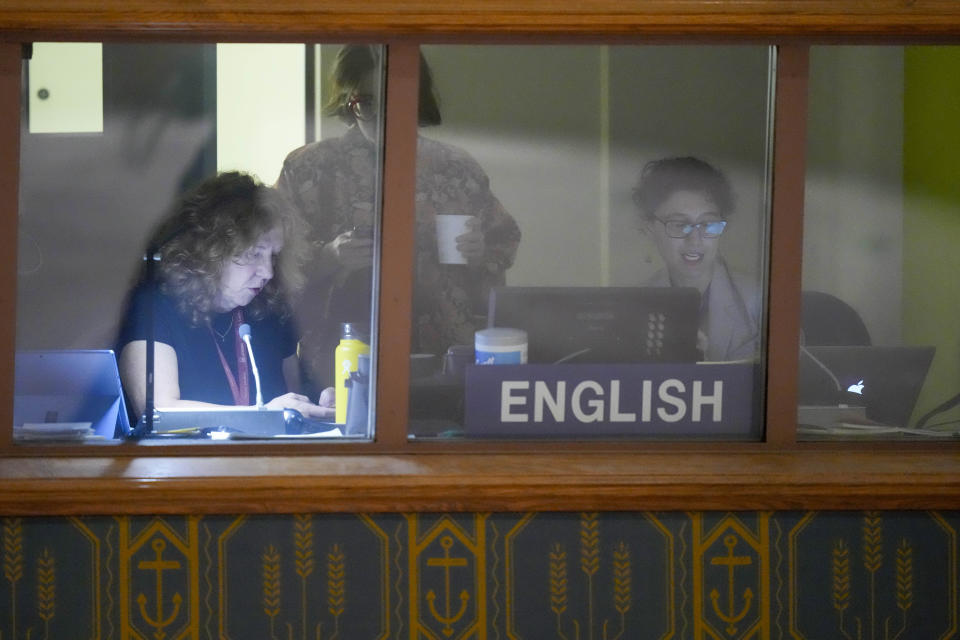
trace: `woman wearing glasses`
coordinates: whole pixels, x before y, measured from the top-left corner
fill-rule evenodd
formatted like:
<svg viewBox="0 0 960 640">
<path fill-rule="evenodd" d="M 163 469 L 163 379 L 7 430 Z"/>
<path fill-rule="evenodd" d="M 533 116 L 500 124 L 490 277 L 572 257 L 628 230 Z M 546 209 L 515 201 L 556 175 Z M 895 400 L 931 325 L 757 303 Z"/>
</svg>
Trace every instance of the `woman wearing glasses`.
<svg viewBox="0 0 960 640">
<path fill-rule="evenodd" d="M 324 108 L 327 115 L 337 116 L 349 126 L 343 135 L 314 142 L 289 153 L 276 185 L 297 207 L 310 228 L 309 237 L 316 251 L 308 269 L 307 295 L 297 311 L 299 323 L 306 331 L 301 340 L 301 351 L 311 379 L 318 388 L 331 383 L 333 354 L 339 338 L 340 322 L 369 322 L 372 283 L 373 225 L 379 202 L 380 104 L 381 48 L 367 45 L 346 45 L 340 49 L 333 64 L 331 98 Z M 442 355 L 452 344 L 473 344 L 475 330 L 482 327 L 490 288 L 505 283 L 505 271 L 512 266 L 521 235 L 517 224 L 492 193 L 487 176 L 478 163 L 463 150 L 420 135 L 417 146 L 416 207 L 416 258 L 411 345 L 414 351 Z M 470 216 L 465 231 L 456 237 L 456 246 L 465 264 L 443 264 L 439 261 L 436 230 L 437 215 L 454 214 Z M 421 56 L 419 126 L 439 125 L 441 119 L 429 68 Z"/>
<path fill-rule="evenodd" d="M 649 282 L 650 286 L 694 287 L 702 294 L 700 314 L 700 346 L 706 360 L 715 361 L 751 359 L 759 352 L 761 292 L 756 282 L 748 276 L 730 271 L 720 254 L 721 237 L 729 225 L 727 219 L 733 208 L 733 194 L 726 176 L 705 161 L 692 157 L 676 157 L 652 161 L 645 166 L 633 191 L 633 198 L 641 213 L 644 232 L 652 238 L 665 265 Z"/>
</svg>

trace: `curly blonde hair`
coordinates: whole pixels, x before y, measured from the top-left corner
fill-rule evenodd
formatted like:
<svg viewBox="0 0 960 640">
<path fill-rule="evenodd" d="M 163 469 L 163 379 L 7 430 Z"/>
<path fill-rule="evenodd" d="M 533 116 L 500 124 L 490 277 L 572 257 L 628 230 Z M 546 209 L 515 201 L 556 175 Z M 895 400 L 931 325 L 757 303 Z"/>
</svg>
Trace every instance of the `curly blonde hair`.
<svg viewBox="0 0 960 640">
<path fill-rule="evenodd" d="M 175 299 L 180 310 L 197 327 L 208 321 L 219 292 L 224 265 L 253 246 L 261 235 L 275 228 L 283 230 L 284 246 L 275 258 L 273 278 L 244 310 L 253 318 L 260 318 L 269 310 L 285 316 L 289 314 L 289 298 L 301 288 L 303 281 L 301 270 L 306 254 L 303 223 L 279 191 L 261 184 L 249 175 L 238 172 L 224 172 L 206 180 L 184 196 L 170 216 L 162 222 L 150 242 L 148 254 L 159 255 L 159 279 L 161 290 Z"/>
</svg>

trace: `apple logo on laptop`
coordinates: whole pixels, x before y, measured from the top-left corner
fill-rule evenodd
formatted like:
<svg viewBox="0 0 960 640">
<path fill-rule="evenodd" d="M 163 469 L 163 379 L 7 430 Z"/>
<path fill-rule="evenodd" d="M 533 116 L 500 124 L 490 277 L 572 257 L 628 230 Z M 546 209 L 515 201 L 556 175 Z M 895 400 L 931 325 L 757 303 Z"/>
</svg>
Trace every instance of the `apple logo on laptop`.
<svg viewBox="0 0 960 640">
<path fill-rule="evenodd" d="M 864 383 L 862 379 L 858 383 L 850 385 L 847 389 L 848 392 L 851 392 L 856 394 L 861 395 L 864 387 Z"/>
</svg>

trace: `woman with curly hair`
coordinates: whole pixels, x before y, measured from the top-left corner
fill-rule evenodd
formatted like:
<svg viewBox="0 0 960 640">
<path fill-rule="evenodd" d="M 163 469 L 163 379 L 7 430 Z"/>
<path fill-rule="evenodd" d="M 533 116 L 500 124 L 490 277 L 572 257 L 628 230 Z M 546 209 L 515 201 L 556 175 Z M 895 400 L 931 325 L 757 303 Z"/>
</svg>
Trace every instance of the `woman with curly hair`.
<svg viewBox="0 0 960 640">
<path fill-rule="evenodd" d="M 720 252 L 721 238 L 729 223 L 729 217 L 734 208 L 734 196 L 728 177 L 718 169 L 697 157 L 671 157 L 648 162 L 643 169 L 633 191 L 633 199 L 640 212 L 644 230 L 653 240 L 665 266 L 648 282 L 648 286 L 694 287 L 701 293 L 699 345 L 707 360 L 724 361 L 755 358 L 759 354 L 762 298 L 761 288 L 753 277 L 729 269 Z"/>
<path fill-rule="evenodd" d="M 145 410 L 148 309 L 153 308 L 154 360 L 154 395 L 157 408 L 252 405 L 254 393 L 251 363 L 238 329 L 245 323 L 250 327 L 254 353 L 268 409 L 296 409 L 306 417 L 321 418 L 332 416 L 332 407 L 320 406 L 298 392 L 297 339 L 290 318 L 287 296 L 302 284 L 299 268 L 303 255 L 300 240 L 303 236 L 297 216 L 278 192 L 243 174 L 229 171 L 208 179 L 184 197 L 174 212 L 162 223 L 148 246 L 159 259 L 153 283 L 144 276 L 130 295 L 118 342 L 119 363 L 122 380 L 134 411 L 139 416 Z"/>
</svg>

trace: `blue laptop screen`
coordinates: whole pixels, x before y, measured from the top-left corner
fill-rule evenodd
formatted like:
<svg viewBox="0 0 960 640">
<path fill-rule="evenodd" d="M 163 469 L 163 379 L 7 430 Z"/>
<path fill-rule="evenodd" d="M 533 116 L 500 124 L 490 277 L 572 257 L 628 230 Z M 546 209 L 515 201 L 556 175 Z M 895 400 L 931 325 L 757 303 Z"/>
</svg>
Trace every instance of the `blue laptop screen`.
<svg viewBox="0 0 960 640">
<path fill-rule="evenodd" d="M 121 437 L 129 433 L 130 427 L 115 356 L 112 350 L 51 350 L 47 351 L 21 351 L 16 354 L 15 370 L 14 425 L 62 423 L 91 423 L 93 434 L 108 438 Z"/>
</svg>

